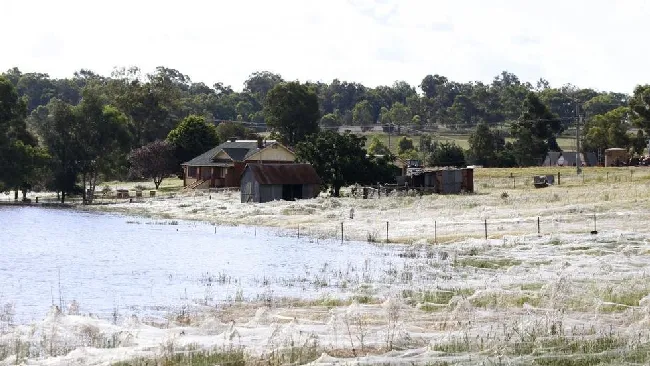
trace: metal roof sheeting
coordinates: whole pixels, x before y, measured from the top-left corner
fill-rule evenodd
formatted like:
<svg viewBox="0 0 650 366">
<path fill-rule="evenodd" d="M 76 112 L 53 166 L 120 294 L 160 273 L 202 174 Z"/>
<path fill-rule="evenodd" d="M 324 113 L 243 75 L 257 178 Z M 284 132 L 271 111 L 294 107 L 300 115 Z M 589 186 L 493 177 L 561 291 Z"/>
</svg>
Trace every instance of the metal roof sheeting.
<svg viewBox="0 0 650 366">
<path fill-rule="evenodd" d="M 321 180 L 312 165 L 308 164 L 247 164 L 246 170 L 250 169 L 256 181 L 262 185 L 305 184 L 320 184 Z"/>
</svg>

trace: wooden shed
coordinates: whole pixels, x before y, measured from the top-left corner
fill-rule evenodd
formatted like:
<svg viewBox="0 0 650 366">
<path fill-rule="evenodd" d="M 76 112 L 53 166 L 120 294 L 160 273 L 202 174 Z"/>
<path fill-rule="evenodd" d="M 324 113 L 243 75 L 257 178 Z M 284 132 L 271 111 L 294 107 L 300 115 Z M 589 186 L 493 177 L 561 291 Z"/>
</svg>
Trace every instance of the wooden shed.
<svg viewBox="0 0 650 366">
<path fill-rule="evenodd" d="M 320 191 L 321 180 L 313 167 L 309 164 L 248 164 L 243 172 L 241 180 L 241 203 L 252 202 L 262 203 L 277 200 L 290 200 L 316 198 Z"/>
</svg>

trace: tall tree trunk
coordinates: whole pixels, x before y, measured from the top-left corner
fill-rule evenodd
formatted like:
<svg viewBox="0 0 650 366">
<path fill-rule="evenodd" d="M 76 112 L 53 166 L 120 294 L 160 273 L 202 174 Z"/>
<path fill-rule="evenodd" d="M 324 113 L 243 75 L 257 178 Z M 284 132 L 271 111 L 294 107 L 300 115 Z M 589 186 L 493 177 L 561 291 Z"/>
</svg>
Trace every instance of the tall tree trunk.
<svg viewBox="0 0 650 366">
<path fill-rule="evenodd" d="M 94 195 L 96 187 L 97 178 L 98 174 L 96 170 L 92 170 L 89 181 L 89 192 L 90 196 L 88 199 L 90 204 L 91 203 L 92 203 L 94 199 Z"/>
<path fill-rule="evenodd" d="M 66 195 L 66 191 L 64 190 L 62 190 L 61 195 L 61 203 L 64 204 L 65 202 Z"/>
<path fill-rule="evenodd" d="M 14 191 L 14 200 L 18 200 L 18 188 L 15 188 Z"/>
<path fill-rule="evenodd" d="M 82 202 L 84 205 L 87 204 L 86 186 L 87 178 L 87 174 L 85 171 L 82 175 Z"/>
</svg>

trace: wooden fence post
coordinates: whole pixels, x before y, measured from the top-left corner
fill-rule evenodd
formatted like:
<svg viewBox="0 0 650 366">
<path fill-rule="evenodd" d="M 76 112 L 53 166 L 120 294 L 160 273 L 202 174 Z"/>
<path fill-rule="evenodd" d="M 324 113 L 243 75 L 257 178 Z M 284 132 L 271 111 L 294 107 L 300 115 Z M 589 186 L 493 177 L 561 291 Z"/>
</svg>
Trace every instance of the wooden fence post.
<svg viewBox="0 0 650 366">
<path fill-rule="evenodd" d="M 386 225 L 386 243 L 389 243 L 389 223 L 387 220 Z"/>
<path fill-rule="evenodd" d="M 487 220 L 486 218 L 484 224 L 485 234 L 485 238 L 487 241 L 488 237 L 487 221 Z"/>
</svg>

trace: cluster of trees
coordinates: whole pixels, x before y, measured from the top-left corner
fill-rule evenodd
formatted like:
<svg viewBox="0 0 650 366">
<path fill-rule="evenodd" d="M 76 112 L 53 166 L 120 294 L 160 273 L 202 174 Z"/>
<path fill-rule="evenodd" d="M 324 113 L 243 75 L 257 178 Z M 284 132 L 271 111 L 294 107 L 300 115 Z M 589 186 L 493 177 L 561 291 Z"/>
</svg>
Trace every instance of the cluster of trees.
<svg viewBox="0 0 650 366">
<path fill-rule="evenodd" d="M 313 163 L 332 188 L 356 181 L 376 181 L 387 173 L 387 162 L 394 157 L 380 141 L 370 141 L 369 151 L 384 158 L 366 157 L 365 139 L 348 134 L 341 135 L 331 132 L 341 124 L 393 124 L 397 127 L 433 131 L 437 128 L 471 128 L 470 148 L 467 152 L 452 144 L 439 143 L 425 135 L 417 151 L 408 139 L 399 142 L 401 157 L 420 157 L 434 165 L 460 165 L 472 163 L 488 166 L 534 165 L 550 149 L 558 149 L 556 138 L 574 122 L 578 113 L 585 117 L 583 145 L 588 151 L 616 146 L 641 151 L 650 125 L 650 86 L 638 86 L 632 95 L 583 89 L 570 85 L 552 89 L 544 79 L 533 85 L 521 81 L 512 73 L 502 72 L 489 85 L 480 82 L 458 83 L 439 75 L 426 75 L 417 88 L 402 81 L 372 88 L 337 80 L 330 82 L 286 82 L 280 75 L 264 71 L 251 74 L 240 93 L 221 83 L 207 86 L 174 69 L 160 67 L 146 75 L 137 68 L 119 68 L 107 77 L 82 69 L 70 78 L 56 79 L 40 73 L 24 73 L 15 68 L 3 73 L 0 81 L 0 189 L 16 189 L 25 192 L 35 186 L 59 191 L 63 201 L 66 193 L 92 193 L 99 179 L 124 179 L 130 175 L 156 177 L 156 185 L 164 176 L 178 171 L 179 163 L 190 159 L 229 137 L 257 138 L 256 132 L 271 130 L 277 138 L 296 150 L 300 159 Z"/>
</svg>

